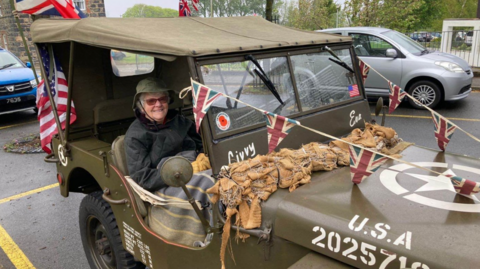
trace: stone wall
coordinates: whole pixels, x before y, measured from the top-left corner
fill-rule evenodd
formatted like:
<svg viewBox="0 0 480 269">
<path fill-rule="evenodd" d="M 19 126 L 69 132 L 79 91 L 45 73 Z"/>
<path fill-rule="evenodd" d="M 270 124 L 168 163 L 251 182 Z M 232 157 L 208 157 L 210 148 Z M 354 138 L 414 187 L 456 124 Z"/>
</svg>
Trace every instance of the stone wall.
<svg viewBox="0 0 480 269">
<path fill-rule="evenodd" d="M 10 0 L 0 0 L 0 9 L 2 16 L 0 16 L 0 47 L 4 47 L 3 35 L 6 35 L 7 46 L 8 50 L 25 62 L 29 61 L 25 49 L 21 36 L 14 18 L 10 4 Z M 24 33 L 29 48 L 36 68 L 39 73 L 39 65 L 36 51 L 31 41 L 30 26 L 32 22 L 32 16 L 28 15 L 19 13 L 19 17 L 20 23 Z M 104 0 L 85 0 L 86 10 L 82 11 L 89 17 L 105 17 L 105 13 Z"/>
</svg>

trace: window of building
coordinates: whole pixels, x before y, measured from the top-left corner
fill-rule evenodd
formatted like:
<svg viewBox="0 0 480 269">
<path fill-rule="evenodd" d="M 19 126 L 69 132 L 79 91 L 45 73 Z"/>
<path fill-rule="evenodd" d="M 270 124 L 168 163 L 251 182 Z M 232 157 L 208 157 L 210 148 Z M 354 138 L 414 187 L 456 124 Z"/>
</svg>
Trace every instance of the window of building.
<svg viewBox="0 0 480 269">
<path fill-rule="evenodd" d="M 8 50 L 6 36 L 6 34 L 3 34 L 2 36 L 2 40 L 3 42 L 2 47 L 6 50 Z"/>
<path fill-rule="evenodd" d="M 0 4 L 0 17 L 2 17 L 3 16 L 2 11 L 2 6 Z"/>
<path fill-rule="evenodd" d="M 73 1 L 77 8 L 83 11 L 86 9 L 85 2 L 85 0 L 75 0 Z"/>
</svg>

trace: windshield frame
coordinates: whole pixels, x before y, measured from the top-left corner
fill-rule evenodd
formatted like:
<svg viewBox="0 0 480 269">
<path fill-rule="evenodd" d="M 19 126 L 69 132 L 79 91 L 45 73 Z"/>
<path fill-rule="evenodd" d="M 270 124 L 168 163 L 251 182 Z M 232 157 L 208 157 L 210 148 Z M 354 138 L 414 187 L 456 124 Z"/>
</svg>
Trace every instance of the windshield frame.
<svg viewBox="0 0 480 269">
<path fill-rule="evenodd" d="M 213 57 L 211 56 L 195 58 L 195 65 L 198 76 L 197 80 L 204 85 L 205 82 L 202 74 L 201 67 L 204 65 L 209 65 L 245 61 L 245 55 L 250 54 L 254 56 L 258 60 L 277 57 L 286 57 L 289 69 L 297 104 L 299 111 L 291 114 L 287 117 L 294 119 L 297 119 L 305 115 L 317 113 L 347 104 L 359 101 L 366 98 L 362 81 L 358 69 L 358 61 L 353 56 L 352 46 L 347 44 L 339 44 L 337 45 L 327 44 L 332 50 L 341 49 L 348 49 L 355 72 L 354 76 L 358 85 L 361 87 L 360 95 L 347 100 L 341 101 L 331 104 L 321 106 L 305 111 L 302 109 L 301 102 L 299 102 L 299 92 L 295 80 L 293 66 L 291 60 L 291 56 L 314 53 L 326 52 L 322 49 L 326 44 L 301 49 L 297 48 L 290 48 L 272 52 L 267 52 L 263 51 L 259 52 L 250 52 L 238 53 L 227 56 L 219 56 Z M 210 109 L 205 118 L 208 122 L 208 129 L 212 137 L 216 142 L 219 139 L 226 138 L 243 133 L 254 131 L 260 128 L 265 128 L 265 123 L 259 123 L 233 130 L 224 132 L 218 135 L 215 131 L 215 120 Z"/>
<path fill-rule="evenodd" d="M 6 53 L 4 54 L 8 55 L 16 61 L 16 63 L 18 63 L 22 66 L 16 66 L 16 65 L 9 67 L 5 69 L 0 69 L 3 70 L 7 70 L 13 68 L 27 68 L 25 64 L 18 58 L 12 53 L 6 50 L 2 50 L 0 53 Z M 4 65 L 0 63 L 0 67 Z"/>
<path fill-rule="evenodd" d="M 397 31 L 393 30 L 386 30 L 388 31 L 381 32 L 381 35 L 389 39 L 394 42 L 397 46 L 395 46 L 411 54 L 416 55 L 421 55 L 422 51 L 426 50 L 427 49 L 420 44 L 409 37 Z M 411 47 L 418 49 L 418 51 L 412 51 L 408 46 L 404 46 L 405 43 L 398 42 L 399 40 L 404 41 L 405 41 L 412 46 Z M 398 37 L 398 41 L 396 38 L 392 38 L 392 36 L 394 37 Z M 393 33 L 393 35 L 388 35 L 386 34 L 391 34 L 389 33 Z"/>
</svg>

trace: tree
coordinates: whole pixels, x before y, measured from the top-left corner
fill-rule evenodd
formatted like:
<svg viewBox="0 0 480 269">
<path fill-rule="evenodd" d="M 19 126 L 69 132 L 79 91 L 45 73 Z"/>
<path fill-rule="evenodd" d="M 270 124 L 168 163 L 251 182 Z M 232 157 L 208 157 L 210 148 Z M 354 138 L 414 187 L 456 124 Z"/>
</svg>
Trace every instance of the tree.
<svg viewBox="0 0 480 269">
<path fill-rule="evenodd" d="M 286 15 L 286 25 L 289 26 L 305 30 L 316 30 L 330 27 L 332 22 L 332 15 L 337 12 L 337 7 L 332 0 L 298 0 L 298 2 L 291 2 L 287 8 Z"/>
<path fill-rule="evenodd" d="M 161 17 L 178 17 L 178 10 L 176 10 L 168 8 L 164 8 L 142 4 L 137 4 L 133 6 L 127 9 L 127 10 L 122 16 L 123 18 L 136 17 L 158 18 Z"/>
</svg>

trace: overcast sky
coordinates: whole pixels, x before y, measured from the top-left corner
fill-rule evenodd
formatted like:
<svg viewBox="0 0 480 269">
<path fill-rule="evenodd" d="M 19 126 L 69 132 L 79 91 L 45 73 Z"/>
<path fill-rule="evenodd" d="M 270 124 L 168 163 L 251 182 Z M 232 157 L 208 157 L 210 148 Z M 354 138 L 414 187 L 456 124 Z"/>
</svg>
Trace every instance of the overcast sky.
<svg viewBox="0 0 480 269">
<path fill-rule="evenodd" d="M 106 17 L 120 17 L 128 8 L 133 6 L 136 4 L 144 4 L 148 5 L 159 6 L 163 8 L 169 8 L 177 10 L 179 5 L 179 0 L 104 0 L 106 12 Z M 346 1 L 344 0 L 337 0 L 333 2 L 342 4 Z M 292 0 L 285 0 L 288 1 Z"/>
</svg>

